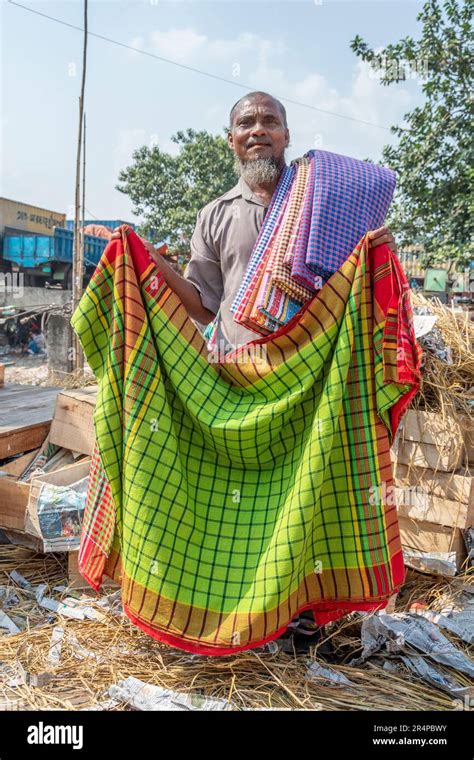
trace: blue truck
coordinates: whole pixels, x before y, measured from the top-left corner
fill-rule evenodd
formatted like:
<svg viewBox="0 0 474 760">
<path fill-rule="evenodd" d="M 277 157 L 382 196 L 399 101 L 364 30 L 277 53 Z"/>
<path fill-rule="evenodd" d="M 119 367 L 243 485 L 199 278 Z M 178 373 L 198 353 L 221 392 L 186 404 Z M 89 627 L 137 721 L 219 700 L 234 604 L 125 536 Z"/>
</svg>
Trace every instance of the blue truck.
<svg viewBox="0 0 474 760">
<path fill-rule="evenodd" d="M 17 235 L 6 232 L 3 241 L 3 258 L 10 263 L 12 271 L 22 272 L 24 276 L 24 285 L 41 286 L 47 282 L 51 285 L 60 283 L 65 290 L 71 288 L 72 282 L 73 238 L 73 231 L 62 227 L 54 227 L 52 236 L 34 235 Z M 85 235 L 84 244 L 84 258 L 85 280 L 88 281 L 98 262 L 108 242 L 106 239 L 90 235 Z"/>
<path fill-rule="evenodd" d="M 95 219 L 84 219 L 84 226 L 91 225 L 91 224 L 104 226 L 109 228 L 113 230 L 121 225 L 126 224 L 136 231 L 136 224 L 122 220 L 117 219 L 113 220 L 107 219 L 103 220 Z M 74 220 L 68 219 L 65 223 L 65 227 L 69 230 L 74 230 Z"/>
</svg>

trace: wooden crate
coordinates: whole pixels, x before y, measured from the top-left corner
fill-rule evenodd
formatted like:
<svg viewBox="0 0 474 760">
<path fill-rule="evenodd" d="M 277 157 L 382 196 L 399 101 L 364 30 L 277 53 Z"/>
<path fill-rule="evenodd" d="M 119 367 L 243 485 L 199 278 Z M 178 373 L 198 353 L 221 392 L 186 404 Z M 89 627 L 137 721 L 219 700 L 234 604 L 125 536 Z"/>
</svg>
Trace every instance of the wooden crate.
<svg viewBox="0 0 474 760">
<path fill-rule="evenodd" d="M 17 479 L 37 454 L 40 449 L 37 449 L 23 456 L 16 459 L 1 468 L 0 473 L 0 528 L 6 528 L 18 530 L 24 530 L 25 516 L 29 496 L 30 484 L 18 481 Z"/>
<path fill-rule="evenodd" d="M 44 551 L 36 508 L 41 485 L 47 483 L 60 486 L 74 483 L 88 475 L 90 468 L 90 458 L 36 477 L 27 483 L 18 481 L 12 473 L 0 478 L 0 528 L 8 530 L 15 531 L 14 542 L 20 544 L 34 548 L 39 551 Z M 16 467 L 10 469 L 16 469 L 19 476 L 37 452 L 31 452 L 30 454 L 15 461 Z M 24 465 L 19 468 L 22 460 Z"/>
<path fill-rule="evenodd" d="M 463 530 L 473 525 L 474 509 L 461 502 L 447 500 L 422 492 L 411 492 L 407 493 L 406 489 L 395 488 L 398 514 L 419 521 L 425 521 L 448 527 L 456 527 Z"/>
<path fill-rule="evenodd" d="M 450 527 L 456 527 L 464 530 L 474 525 L 474 478 L 467 469 L 458 473 L 450 473 L 423 468 L 410 467 L 397 462 L 394 467 L 395 494 L 399 515 L 420 521 L 424 521 Z"/>
<path fill-rule="evenodd" d="M 463 415 L 460 418 L 460 423 L 462 428 L 464 441 L 464 449 L 463 453 L 464 459 L 463 461 L 465 466 L 471 468 L 474 472 L 474 426 L 471 419 Z"/>
<path fill-rule="evenodd" d="M 408 410 L 404 419 L 396 451 L 396 462 L 440 471 L 453 472 L 461 466 L 464 456 L 464 432 L 456 418 L 450 417 L 444 418 L 436 413 Z"/>
<path fill-rule="evenodd" d="M 95 439 L 95 433 L 93 419 L 97 393 L 97 386 L 89 386 L 81 389 L 63 391 L 58 395 L 53 420 L 51 425 L 50 438 L 51 443 L 55 444 L 80 453 L 91 455 Z"/>
<path fill-rule="evenodd" d="M 396 461 L 394 465 L 393 475 L 397 486 L 411 486 L 431 494 L 441 499 L 459 501 L 470 506 L 474 505 L 474 476 L 468 469 L 460 470 L 456 473 L 438 472 L 428 468 L 412 467 Z"/>
<path fill-rule="evenodd" d="M 41 537 L 41 533 L 39 524 L 37 511 L 38 499 L 42 485 L 46 483 L 58 486 L 65 486 L 73 484 L 89 475 L 90 467 L 90 459 L 86 459 L 71 465 L 66 466 L 55 471 L 41 475 L 32 479 L 29 491 L 29 495 L 24 522 L 24 529 L 26 533 L 36 536 Z"/>
<path fill-rule="evenodd" d="M 0 459 L 6 459 L 19 453 L 30 451 L 41 446 L 50 429 L 56 399 L 60 392 L 58 388 L 47 388 L 14 384 L 6 384 L 1 391 L 2 414 L 0 428 Z"/>
</svg>

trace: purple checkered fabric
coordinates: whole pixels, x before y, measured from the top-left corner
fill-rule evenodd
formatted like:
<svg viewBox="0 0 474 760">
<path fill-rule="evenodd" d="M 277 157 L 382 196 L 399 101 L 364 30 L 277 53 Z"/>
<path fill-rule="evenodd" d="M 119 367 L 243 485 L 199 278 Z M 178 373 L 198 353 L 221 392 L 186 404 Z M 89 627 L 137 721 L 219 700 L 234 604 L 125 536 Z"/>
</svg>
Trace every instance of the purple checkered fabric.
<svg viewBox="0 0 474 760">
<path fill-rule="evenodd" d="M 375 229 L 383 225 L 395 189 L 396 175 L 392 170 L 378 165 L 322 150 L 311 150 L 304 155 L 309 161 L 309 172 L 300 214 L 295 214 L 292 208 L 293 228 L 283 262 L 291 268 L 291 276 L 300 284 L 314 291 L 319 290 L 334 272 L 338 270 L 368 230 Z M 287 203 L 297 169 L 294 162 L 283 170 L 253 250 L 244 278 L 231 307 L 236 322 L 244 318 L 244 311 L 258 279 L 258 268 L 269 267 L 263 272 L 262 289 L 256 308 L 266 317 L 265 328 L 275 330 L 277 325 L 286 323 L 303 304 L 272 282 L 269 262 L 263 262 L 265 250 L 287 219 Z"/>
<path fill-rule="evenodd" d="M 340 267 L 366 232 L 383 225 L 395 188 L 396 176 L 393 171 L 381 166 L 323 150 L 311 150 L 306 155 L 314 166 L 314 188 L 311 209 L 306 209 L 304 236 L 306 240 L 304 246 L 298 246 L 293 257 L 292 274 L 300 282 L 309 271 L 326 279 Z"/>
</svg>

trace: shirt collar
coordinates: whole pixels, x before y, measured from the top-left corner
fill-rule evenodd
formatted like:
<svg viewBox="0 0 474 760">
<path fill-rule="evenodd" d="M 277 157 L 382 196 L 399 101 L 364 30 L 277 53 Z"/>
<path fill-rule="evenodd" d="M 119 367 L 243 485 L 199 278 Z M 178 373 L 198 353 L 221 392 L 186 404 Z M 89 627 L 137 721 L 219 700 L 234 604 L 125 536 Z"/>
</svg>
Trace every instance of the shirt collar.
<svg viewBox="0 0 474 760">
<path fill-rule="evenodd" d="M 254 193 L 244 179 L 241 176 L 238 183 L 242 197 L 247 200 L 261 206 L 265 207 L 264 202 L 259 198 Z"/>
<path fill-rule="evenodd" d="M 249 186 L 241 176 L 236 185 L 228 191 L 225 195 L 226 199 L 233 199 L 239 197 L 241 197 L 248 201 L 256 204 L 266 208 L 266 207 L 263 201 L 255 195 Z"/>
</svg>

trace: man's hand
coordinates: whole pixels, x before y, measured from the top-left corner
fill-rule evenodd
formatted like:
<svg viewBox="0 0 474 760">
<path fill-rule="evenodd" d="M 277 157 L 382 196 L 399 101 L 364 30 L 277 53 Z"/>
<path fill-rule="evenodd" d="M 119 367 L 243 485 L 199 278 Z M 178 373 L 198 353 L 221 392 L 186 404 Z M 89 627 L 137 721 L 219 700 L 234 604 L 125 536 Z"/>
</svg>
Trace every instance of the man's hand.
<svg viewBox="0 0 474 760">
<path fill-rule="evenodd" d="M 397 246 L 394 238 L 391 232 L 388 227 L 384 226 L 382 227 L 368 232 L 369 244 L 369 248 L 372 248 L 382 244 L 386 243 L 393 252 L 397 255 Z"/>
<path fill-rule="evenodd" d="M 141 238 L 141 240 L 154 262 L 157 264 L 162 260 L 161 256 L 155 248 L 153 244 L 149 241 L 145 239 Z M 122 226 L 115 228 L 111 237 L 111 240 L 121 239 L 121 232 Z"/>
<path fill-rule="evenodd" d="M 121 238 L 121 233 L 122 227 L 126 226 L 124 225 L 122 225 L 114 229 L 111 238 L 111 240 L 113 240 Z"/>
<path fill-rule="evenodd" d="M 175 271 L 150 241 L 141 238 L 144 245 L 169 287 L 177 294 L 190 317 L 200 323 L 206 325 L 214 319 L 215 315 L 203 306 L 200 294 L 196 287 L 189 281 Z M 113 233 L 111 239 L 116 240 L 121 238 L 121 227 L 117 227 Z"/>
<path fill-rule="evenodd" d="M 141 238 L 141 241 L 155 263 L 158 264 L 163 260 L 161 255 L 151 242 L 145 239 Z"/>
</svg>

